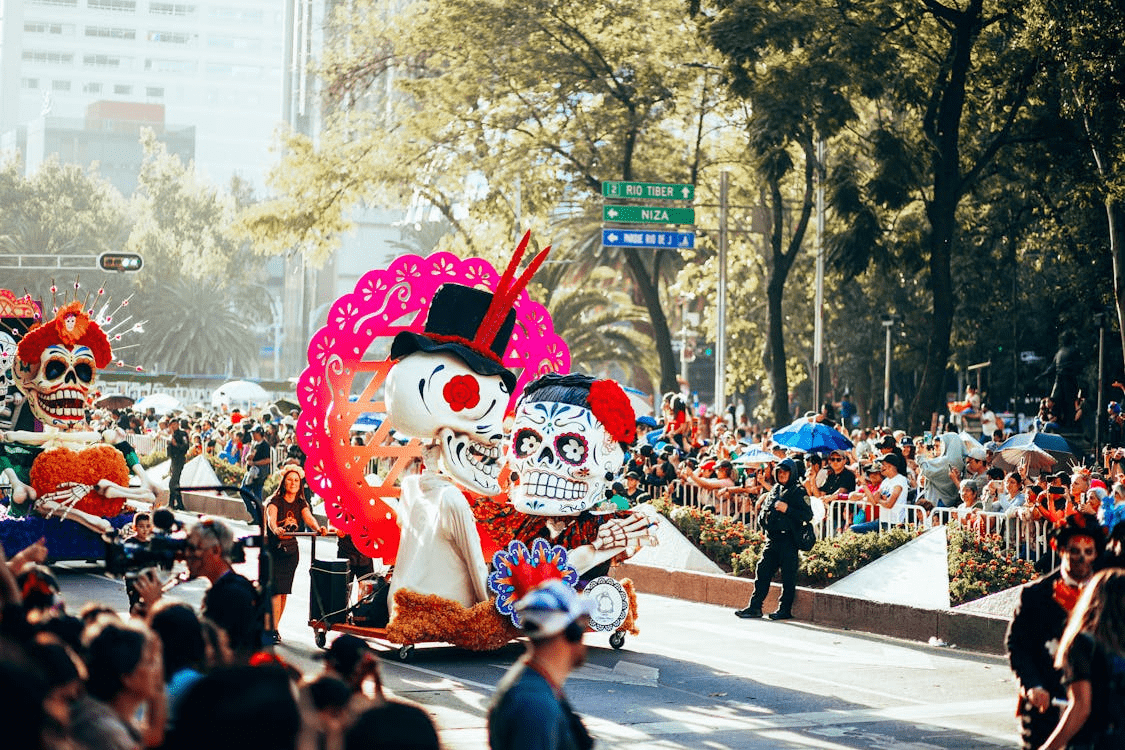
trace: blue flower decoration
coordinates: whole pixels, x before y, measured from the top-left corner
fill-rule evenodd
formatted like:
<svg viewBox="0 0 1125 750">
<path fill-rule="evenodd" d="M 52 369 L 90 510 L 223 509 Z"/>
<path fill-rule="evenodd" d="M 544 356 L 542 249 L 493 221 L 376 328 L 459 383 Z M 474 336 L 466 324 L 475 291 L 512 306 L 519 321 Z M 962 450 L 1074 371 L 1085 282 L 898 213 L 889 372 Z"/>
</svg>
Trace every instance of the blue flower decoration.
<svg viewBox="0 0 1125 750">
<path fill-rule="evenodd" d="M 496 594 L 496 608 L 501 614 L 509 617 L 515 626 L 520 627 L 520 619 L 514 605 L 530 588 L 545 580 L 558 578 L 573 587 L 578 583 L 578 573 L 569 565 L 566 548 L 553 544 L 542 538 L 536 538 L 529 549 L 522 541 L 514 540 L 508 544 L 507 549 L 496 552 L 493 558 L 493 571 L 488 578 L 488 584 L 491 591 Z"/>
</svg>

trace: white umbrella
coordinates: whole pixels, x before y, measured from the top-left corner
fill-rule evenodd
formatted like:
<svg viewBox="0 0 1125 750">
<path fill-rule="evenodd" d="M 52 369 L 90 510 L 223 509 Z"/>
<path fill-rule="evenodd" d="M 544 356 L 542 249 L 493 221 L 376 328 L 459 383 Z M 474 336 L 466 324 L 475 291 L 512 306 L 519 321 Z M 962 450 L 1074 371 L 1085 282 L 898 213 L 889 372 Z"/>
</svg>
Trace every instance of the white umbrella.
<svg viewBox="0 0 1125 750">
<path fill-rule="evenodd" d="M 755 446 L 747 449 L 731 462 L 735 465 L 748 465 L 777 462 L 781 460 L 772 453 L 763 450 Z"/>
<path fill-rule="evenodd" d="M 162 393 L 155 393 L 143 397 L 134 403 L 132 407 L 134 411 L 142 413 L 151 408 L 157 414 L 162 416 L 170 413 L 183 410 L 182 402 L 170 395 Z"/>
<path fill-rule="evenodd" d="M 259 384 L 243 380 L 235 380 L 221 386 L 212 393 L 211 403 L 213 408 L 220 408 L 234 404 L 241 405 L 262 404 L 272 400 L 269 395 Z"/>
</svg>

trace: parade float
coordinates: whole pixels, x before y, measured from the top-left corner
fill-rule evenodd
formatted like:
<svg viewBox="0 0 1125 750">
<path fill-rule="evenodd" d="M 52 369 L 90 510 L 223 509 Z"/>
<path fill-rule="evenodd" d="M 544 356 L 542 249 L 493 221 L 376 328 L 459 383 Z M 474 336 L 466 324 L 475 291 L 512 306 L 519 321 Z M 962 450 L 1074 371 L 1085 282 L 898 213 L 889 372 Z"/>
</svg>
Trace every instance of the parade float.
<svg viewBox="0 0 1125 750">
<path fill-rule="evenodd" d="M 526 398 L 541 379 L 569 371 L 569 354 L 544 307 L 530 299 L 525 287 L 550 250 L 541 251 L 519 272 L 530 237 L 526 234 L 503 274 L 480 258 L 461 259 L 449 253 L 398 257 L 388 268 L 372 270 L 330 308 L 327 325 L 309 342 L 309 364 L 299 380 L 298 439 L 307 456 L 306 469 L 311 488 L 325 500 L 327 516 L 365 554 L 390 570 L 386 623 L 358 626 L 336 617 L 309 619 L 319 646 L 329 629 L 376 637 L 399 646 L 402 659 L 419 643 L 447 643 L 474 650 L 496 649 L 517 635 L 512 605 L 519 593 L 547 577 L 558 577 L 577 587 L 597 584 L 601 629 L 612 631 L 616 648 L 636 626 L 631 584 L 610 579 L 600 567 L 650 541 L 651 519 L 605 505 L 607 481 L 620 473 L 634 426 L 632 409 L 620 386 L 610 381 L 582 382 L 580 403 L 558 406 L 549 426 L 541 420 L 557 390 L 538 400 Z M 552 444 L 529 461 L 530 429 Z M 357 424 L 372 420 L 379 426 L 360 442 L 354 439 Z M 516 408 L 522 393 L 528 406 Z"/>
<path fill-rule="evenodd" d="M 145 474 L 131 445 L 115 427 L 99 432 L 90 430 L 84 419 L 96 395 L 97 372 L 114 363 L 111 339 L 120 340 L 120 333 L 113 333 L 113 314 L 99 289 L 94 300 L 102 308 L 99 313 L 77 300 L 51 306 L 51 318 L 43 320 L 43 305 L 5 291 L 0 294 L 5 395 L 0 438 L 0 471 L 7 486 L 5 503 L 0 511 L 0 543 L 9 556 L 43 538 L 51 560 L 99 560 L 105 555 L 104 537 L 132 521 L 131 503 L 152 503 L 156 489 Z M 130 486 L 134 476 L 139 486 Z"/>
</svg>

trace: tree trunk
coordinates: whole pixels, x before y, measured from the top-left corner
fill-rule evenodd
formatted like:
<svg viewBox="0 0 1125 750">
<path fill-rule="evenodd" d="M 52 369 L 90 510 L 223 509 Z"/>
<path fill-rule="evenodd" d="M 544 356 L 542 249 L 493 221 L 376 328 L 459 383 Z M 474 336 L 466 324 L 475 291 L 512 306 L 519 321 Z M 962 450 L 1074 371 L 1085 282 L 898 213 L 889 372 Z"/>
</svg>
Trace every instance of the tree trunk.
<svg viewBox="0 0 1125 750">
<path fill-rule="evenodd" d="M 652 324 L 652 335 L 659 359 L 660 367 L 660 385 L 661 393 L 678 392 L 679 388 L 676 378 L 678 363 L 673 352 L 671 335 L 660 299 L 657 283 L 650 277 L 641 258 L 636 249 L 630 248 L 622 248 L 628 267 L 636 285 L 642 296 Z"/>
<path fill-rule="evenodd" d="M 932 412 L 945 410 L 944 389 L 945 378 L 950 352 L 950 342 L 955 302 L 951 274 L 952 245 L 955 219 L 952 211 L 944 216 L 931 217 L 930 279 L 929 286 L 933 301 L 933 312 L 924 368 L 906 428 L 908 432 L 915 434 L 929 428 Z"/>
<path fill-rule="evenodd" d="M 929 249 L 929 286 L 932 296 L 933 313 L 923 373 L 911 410 L 907 431 L 915 433 L 927 429 L 933 411 L 944 411 L 944 381 L 948 365 L 955 299 L 951 272 L 957 208 L 963 189 L 960 161 L 960 130 L 965 98 L 966 80 L 971 64 L 971 53 L 981 8 L 981 0 L 973 0 L 965 11 L 944 10 L 940 13 L 951 25 L 951 49 L 948 76 L 935 95 L 932 109 L 927 113 L 923 128 L 932 145 L 931 162 L 934 180 L 933 196 L 926 209 L 930 226 Z"/>
<path fill-rule="evenodd" d="M 1125 247 L 1118 235 L 1121 217 L 1121 205 L 1113 196 L 1108 196 L 1105 203 L 1107 215 L 1109 244 L 1113 261 L 1113 278 L 1115 305 L 1119 324 L 1119 332 L 1122 342 L 1123 352 L 1125 352 Z M 1125 366 L 1125 362 L 1117 362 L 1118 367 Z M 1114 367 L 1110 372 L 1118 372 L 1118 368 Z"/>
<path fill-rule="evenodd" d="M 789 424 L 792 420 L 789 410 L 787 373 L 783 324 L 783 299 L 785 276 L 780 274 L 775 266 L 767 285 L 767 323 L 768 371 L 772 390 L 771 403 L 771 410 L 775 427 L 782 427 Z"/>
</svg>

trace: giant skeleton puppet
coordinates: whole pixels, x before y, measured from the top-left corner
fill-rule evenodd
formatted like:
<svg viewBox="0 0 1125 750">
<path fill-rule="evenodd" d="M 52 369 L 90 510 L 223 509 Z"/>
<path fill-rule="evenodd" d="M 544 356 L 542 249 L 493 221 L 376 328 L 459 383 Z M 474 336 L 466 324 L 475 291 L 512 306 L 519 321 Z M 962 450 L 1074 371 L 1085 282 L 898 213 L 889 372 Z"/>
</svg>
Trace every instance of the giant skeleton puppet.
<svg viewBox="0 0 1125 750">
<path fill-rule="evenodd" d="M 487 566 L 473 513 L 465 492 L 480 496 L 500 494 L 499 473 L 502 462 L 503 421 L 517 377 L 501 363 L 515 324 L 513 304 L 550 249 L 541 250 L 517 279 L 514 275 L 527 243 L 526 235 L 494 292 L 452 283 L 441 285 L 431 300 L 423 333 L 400 331 L 392 342 L 391 357 L 395 362 L 385 382 L 387 416 L 397 432 L 424 441 L 421 474 L 405 478 L 396 514 L 401 534 L 390 591 L 391 627 L 399 615 L 398 591 L 433 596 L 469 608 L 490 600 Z"/>
<path fill-rule="evenodd" d="M 561 375 L 552 373 L 542 376 L 528 385 L 517 404 L 507 463 L 514 474 L 508 493 L 513 508 L 529 516 L 515 536 L 530 543 L 531 536 L 542 536 L 568 549 L 568 563 L 580 574 L 587 574 L 593 568 L 619 556 L 630 556 L 642 546 L 656 545 L 655 518 L 639 511 L 623 512 L 607 500 L 608 490 L 623 468 L 625 451 L 635 438 L 635 415 L 629 398 L 616 382 L 580 374 Z"/>
<path fill-rule="evenodd" d="M 13 365 L 14 382 L 43 431 L 18 430 L 5 432 L 0 447 L 0 469 L 12 486 L 11 517 L 25 516 L 34 511 L 42 515 L 70 518 L 101 534 L 113 531 L 106 519 L 121 514 L 127 501 L 153 502 L 155 497 L 132 448 L 115 429 L 103 433 L 80 431 L 93 390 L 97 370 L 109 364 L 113 355 L 107 335 L 76 300 L 60 308 L 53 319 L 32 327 L 18 344 Z M 129 487 L 131 472 L 142 478 L 142 488 Z"/>
</svg>

